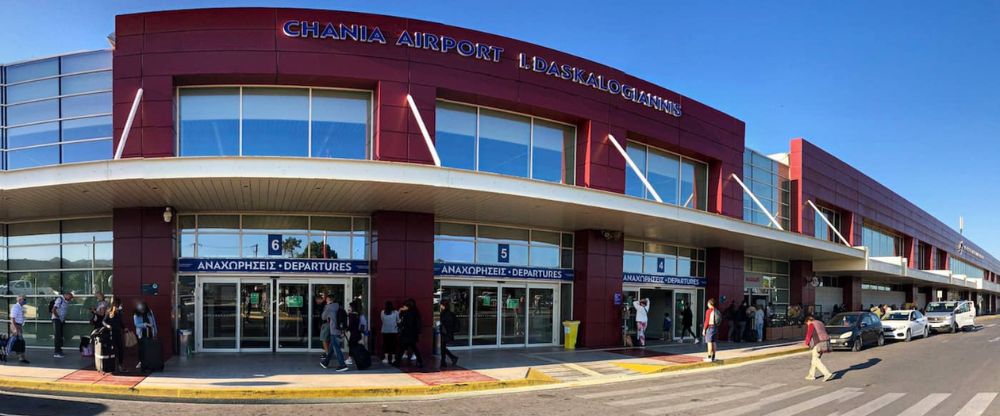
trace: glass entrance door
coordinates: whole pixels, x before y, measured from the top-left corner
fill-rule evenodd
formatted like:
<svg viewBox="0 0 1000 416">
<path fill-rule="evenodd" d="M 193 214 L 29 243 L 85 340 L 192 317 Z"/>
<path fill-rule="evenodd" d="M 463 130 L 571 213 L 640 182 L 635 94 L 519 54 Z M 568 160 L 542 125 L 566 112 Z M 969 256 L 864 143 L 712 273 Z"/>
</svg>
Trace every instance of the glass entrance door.
<svg viewBox="0 0 1000 416">
<path fill-rule="evenodd" d="M 323 341 L 320 336 L 322 327 L 325 323 L 322 318 L 322 314 L 325 304 L 320 302 L 324 297 L 328 296 L 340 303 L 341 307 L 346 307 L 349 301 L 349 297 L 352 292 L 352 286 L 349 279 L 311 279 L 309 283 L 311 287 L 308 293 L 311 295 L 311 309 L 308 315 L 312 317 L 311 334 L 309 335 L 310 343 L 309 348 L 312 350 L 322 350 L 323 346 Z M 373 309 L 373 313 L 377 313 L 378 309 Z"/>
<path fill-rule="evenodd" d="M 275 300 L 277 305 L 275 317 L 277 334 L 277 350 L 304 350 L 309 348 L 310 312 L 313 301 L 310 296 L 308 281 L 288 281 L 279 279 L 277 287 L 277 294 Z"/>
<path fill-rule="evenodd" d="M 240 284 L 241 301 L 240 306 L 240 350 L 272 350 L 272 281 L 268 279 L 241 279 Z"/>
<path fill-rule="evenodd" d="M 692 318 L 693 330 L 697 334 L 699 334 L 698 327 L 698 319 L 699 311 L 694 302 L 695 300 L 695 294 L 691 291 L 679 291 L 674 291 L 674 312 L 672 316 L 677 317 L 674 321 L 673 330 L 675 338 L 679 338 L 682 337 L 683 325 L 679 325 L 685 307 L 690 307 L 692 311 Z"/>
<path fill-rule="evenodd" d="M 527 288 L 523 287 L 515 287 L 503 286 L 501 289 L 501 332 L 500 344 L 505 346 L 516 345 L 524 345 L 526 341 L 527 319 L 525 305 L 527 297 Z"/>
<path fill-rule="evenodd" d="M 458 330 L 449 346 L 453 346 L 466 347 L 470 345 L 470 331 L 472 327 L 469 323 L 472 314 L 470 293 L 472 289 L 468 286 L 460 286 L 444 285 L 440 287 L 440 300 L 448 300 L 451 310 L 456 316 L 459 326 Z M 434 321 L 437 322 L 440 318 L 440 308 L 434 307 Z"/>
<path fill-rule="evenodd" d="M 493 346 L 497 345 L 498 329 L 498 311 L 499 303 L 498 298 L 499 294 L 496 286 L 477 286 L 473 288 L 472 340 L 470 344 L 474 346 L 481 345 L 489 345 Z"/>
<path fill-rule="evenodd" d="M 528 344 L 545 344 L 556 343 L 558 339 L 555 330 L 555 313 L 557 306 L 557 302 L 555 296 L 555 290 L 552 288 L 528 287 Z"/>
<path fill-rule="evenodd" d="M 199 321 L 200 328 L 201 349 L 233 350 L 237 348 L 236 341 L 237 337 L 238 289 L 238 282 L 232 281 L 230 282 L 206 282 L 202 284 L 200 299 L 201 304 L 200 311 L 201 317 Z"/>
</svg>

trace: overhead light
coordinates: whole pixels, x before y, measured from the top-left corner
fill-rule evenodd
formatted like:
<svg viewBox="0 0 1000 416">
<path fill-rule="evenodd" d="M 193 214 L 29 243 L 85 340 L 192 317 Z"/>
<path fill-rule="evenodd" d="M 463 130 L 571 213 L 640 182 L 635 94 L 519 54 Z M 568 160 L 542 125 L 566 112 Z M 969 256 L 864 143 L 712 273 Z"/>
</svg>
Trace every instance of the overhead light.
<svg viewBox="0 0 1000 416">
<path fill-rule="evenodd" d="M 163 213 L 163 219 L 165 223 L 170 223 L 173 217 L 173 212 L 172 208 L 168 206 L 169 207 L 165 207 L 165 209 Z"/>
</svg>

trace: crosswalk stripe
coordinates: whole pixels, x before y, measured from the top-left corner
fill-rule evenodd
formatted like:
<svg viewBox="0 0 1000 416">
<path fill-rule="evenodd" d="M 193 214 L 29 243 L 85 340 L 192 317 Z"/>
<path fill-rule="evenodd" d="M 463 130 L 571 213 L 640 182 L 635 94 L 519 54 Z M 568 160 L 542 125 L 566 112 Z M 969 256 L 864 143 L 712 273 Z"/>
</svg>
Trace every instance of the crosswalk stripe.
<svg viewBox="0 0 1000 416">
<path fill-rule="evenodd" d="M 712 379 L 701 379 L 699 380 L 685 381 L 685 382 L 647 387 L 610 391 L 606 391 L 598 393 L 579 395 L 576 397 L 584 399 L 593 399 L 620 396 L 624 396 L 637 393 L 643 393 L 670 389 L 718 382 L 718 380 Z"/>
<path fill-rule="evenodd" d="M 746 387 L 750 385 L 743 383 L 723 386 L 716 386 L 693 390 L 660 395 L 649 395 L 642 397 L 631 399 L 609 402 L 605 404 L 612 406 L 628 406 L 669 400 L 674 399 L 679 397 L 699 395 L 713 393 L 720 390 L 724 390 L 736 387 Z"/>
<path fill-rule="evenodd" d="M 982 415 L 999 393 L 978 393 L 957 412 L 955 416 L 973 416 Z"/>
<path fill-rule="evenodd" d="M 671 406 L 643 410 L 639 413 L 650 415 L 662 415 L 690 410 L 722 403 L 755 397 L 770 390 L 785 386 L 779 382 L 762 386 L 760 389 L 752 390 L 730 395 L 722 396 L 716 396 L 706 400 L 683 403 Z"/>
<path fill-rule="evenodd" d="M 866 416 L 880 409 L 905 396 L 905 393 L 887 393 L 852 410 L 846 413 L 839 414 L 835 412 L 830 416 Z"/>
<path fill-rule="evenodd" d="M 773 395 L 760 399 L 755 403 L 743 406 L 733 409 L 729 409 L 710 416 L 738 416 L 758 411 L 766 405 L 777 402 L 806 393 L 820 389 L 822 386 L 805 386 L 797 389 Z"/>
<path fill-rule="evenodd" d="M 931 410 L 950 396 L 950 393 L 935 393 L 927 396 L 909 408 L 903 411 L 899 416 L 922 416 L 926 414 Z"/>
<path fill-rule="evenodd" d="M 791 416 L 817 407 L 833 401 L 844 401 L 863 394 L 859 388 L 844 388 L 815 398 L 770 413 L 766 416 Z"/>
</svg>

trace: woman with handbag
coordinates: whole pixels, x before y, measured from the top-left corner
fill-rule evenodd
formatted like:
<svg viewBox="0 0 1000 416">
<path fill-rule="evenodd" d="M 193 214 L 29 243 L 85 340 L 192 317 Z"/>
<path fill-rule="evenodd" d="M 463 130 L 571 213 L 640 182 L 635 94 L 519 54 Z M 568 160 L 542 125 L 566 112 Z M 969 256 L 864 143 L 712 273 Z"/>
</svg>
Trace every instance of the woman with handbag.
<svg viewBox="0 0 1000 416">
<path fill-rule="evenodd" d="M 807 328 L 805 339 L 805 345 L 812 350 L 811 354 L 812 356 L 810 368 L 806 380 L 810 381 L 815 380 L 815 373 L 818 369 L 824 376 L 823 381 L 830 381 L 834 376 L 826 367 L 821 360 L 823 354 L 831 351 L 830 338 L 826 331 L 825 326 L 821 321 L 817 320 L 810 314 L 806 316 L 805 321 Z"/>
<path fill-rule="evenodd" d="M 137 301 L 133 316 L 133 322 L 136 329 L 136 333 L 139 343 L 139 361 L 135 368 L 147 368 L 147 359 L 155 357 L 146 357 L 147 353 L 146 349 L 143 344 L 149 342 L 157 337 L 157 327 L 155 318 L 153 314 L 149 309 L 145 301 Z"/>
<path fill-rule="evenodd" d="M 113 300 L 109 309 L 103 319 L 103 326 L 111 330 L 111 335 L 112 351 L 115 355 L 117 363 L 116 367 L 118 372 L 127 372 L 123 366 L 126 345 L 125 338 L 126 331 L 123 323 L 122 316 L 123 311 L 121 298 L 116 296 Z"/>
</svg>

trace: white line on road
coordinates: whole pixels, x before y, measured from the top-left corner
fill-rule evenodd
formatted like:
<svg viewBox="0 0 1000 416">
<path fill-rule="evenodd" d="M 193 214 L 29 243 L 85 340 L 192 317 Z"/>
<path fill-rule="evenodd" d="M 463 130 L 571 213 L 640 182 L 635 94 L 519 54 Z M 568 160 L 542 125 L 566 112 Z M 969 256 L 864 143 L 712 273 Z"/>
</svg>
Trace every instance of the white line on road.
<svg viewBox="0 0 1000 416">
<path fill-rule="evenodd" d="M 956 416 L 975 416 L 982 415 L 999 393 L 978 393 L 963 407 L 956 413 Z"/>
<path fill-rule="evenodd" d="M 815 398 L 770 413 L 766 416 L 791 416 L 817 407 L 835 401 L 844 401 L 853 398 L 862 394 L 859 388 L 844 388 Z"/>
<path fill-rule="evenodd" d="M 906 395 L 903 393 L 887 393 L 846 413 L 840 414 L 836 412 L 831 414 L 830 416 L 866 416 L 899 399 Z"/>
<path fill-rule="evenodd" d="M 984 326 L 987 328 L 991 328 L 997 325 L 998 324 L 989 324 Z"/>
<path fill-rule="evenodd" d="M 766 397 L 761 399 L 755 403 L 737 408 L 723 411 L 713 416 L 738 416 L 759 411 L 763 407 L 768 404 L 774 403 L 793 397 L 820 389 L 822 386 L 807 386 L 793 390 Z"/>
<path fill-rule="evenodd" d="M 922 416 L 926 414 L 931 410 L 950 396 L 950 393 L 935 393 L 929 395 L 901 413 L 899 416 Z"/>
<path fill-rule="evenodd" d="M 605 404 L 612 406 L 628 406 L 670 400 L 680 397 L 706 394 L 728 389 L 735 387 L 746 387 L 750 384 L 741 383 L 724 386 L 716 386 L 682 392 L 671 393 L 669 394 L 648 396 L 624 400 L 609 402 Z"/>
<path fill-rule="evenodd" d="M 996 338 L 991 339 L 987 342 L 991 343 L 995 342 L 1000 341 L 1000 337 L 996 337 Z"/>
<path fill-rule="evenodd" d="M 768 391 L 784 386 L 784 384 L 778 383 L 763 385 L 760 389 L 747 391 L 741 393 L 724 396 L 716 396 L 705 400 L 682 403 L 675 405 L 643 410 L 639 413 L 650 415 L 662 415 L 680 412 L 732 401 L 740 400 L 755 397 Z"/>
<path fill-rule="evenodd" d="M 702 379 L 700 380 L 695 380 L 678 383 L 648 387 L 636 388 L 595 393 L 582 395 L 578 395 L 577 398 L 587 399 L 591 399 L 629 395 L 630 394 L 651 392 L 670 389 L 718 382 L 716 379 Z"/>
</svg>

